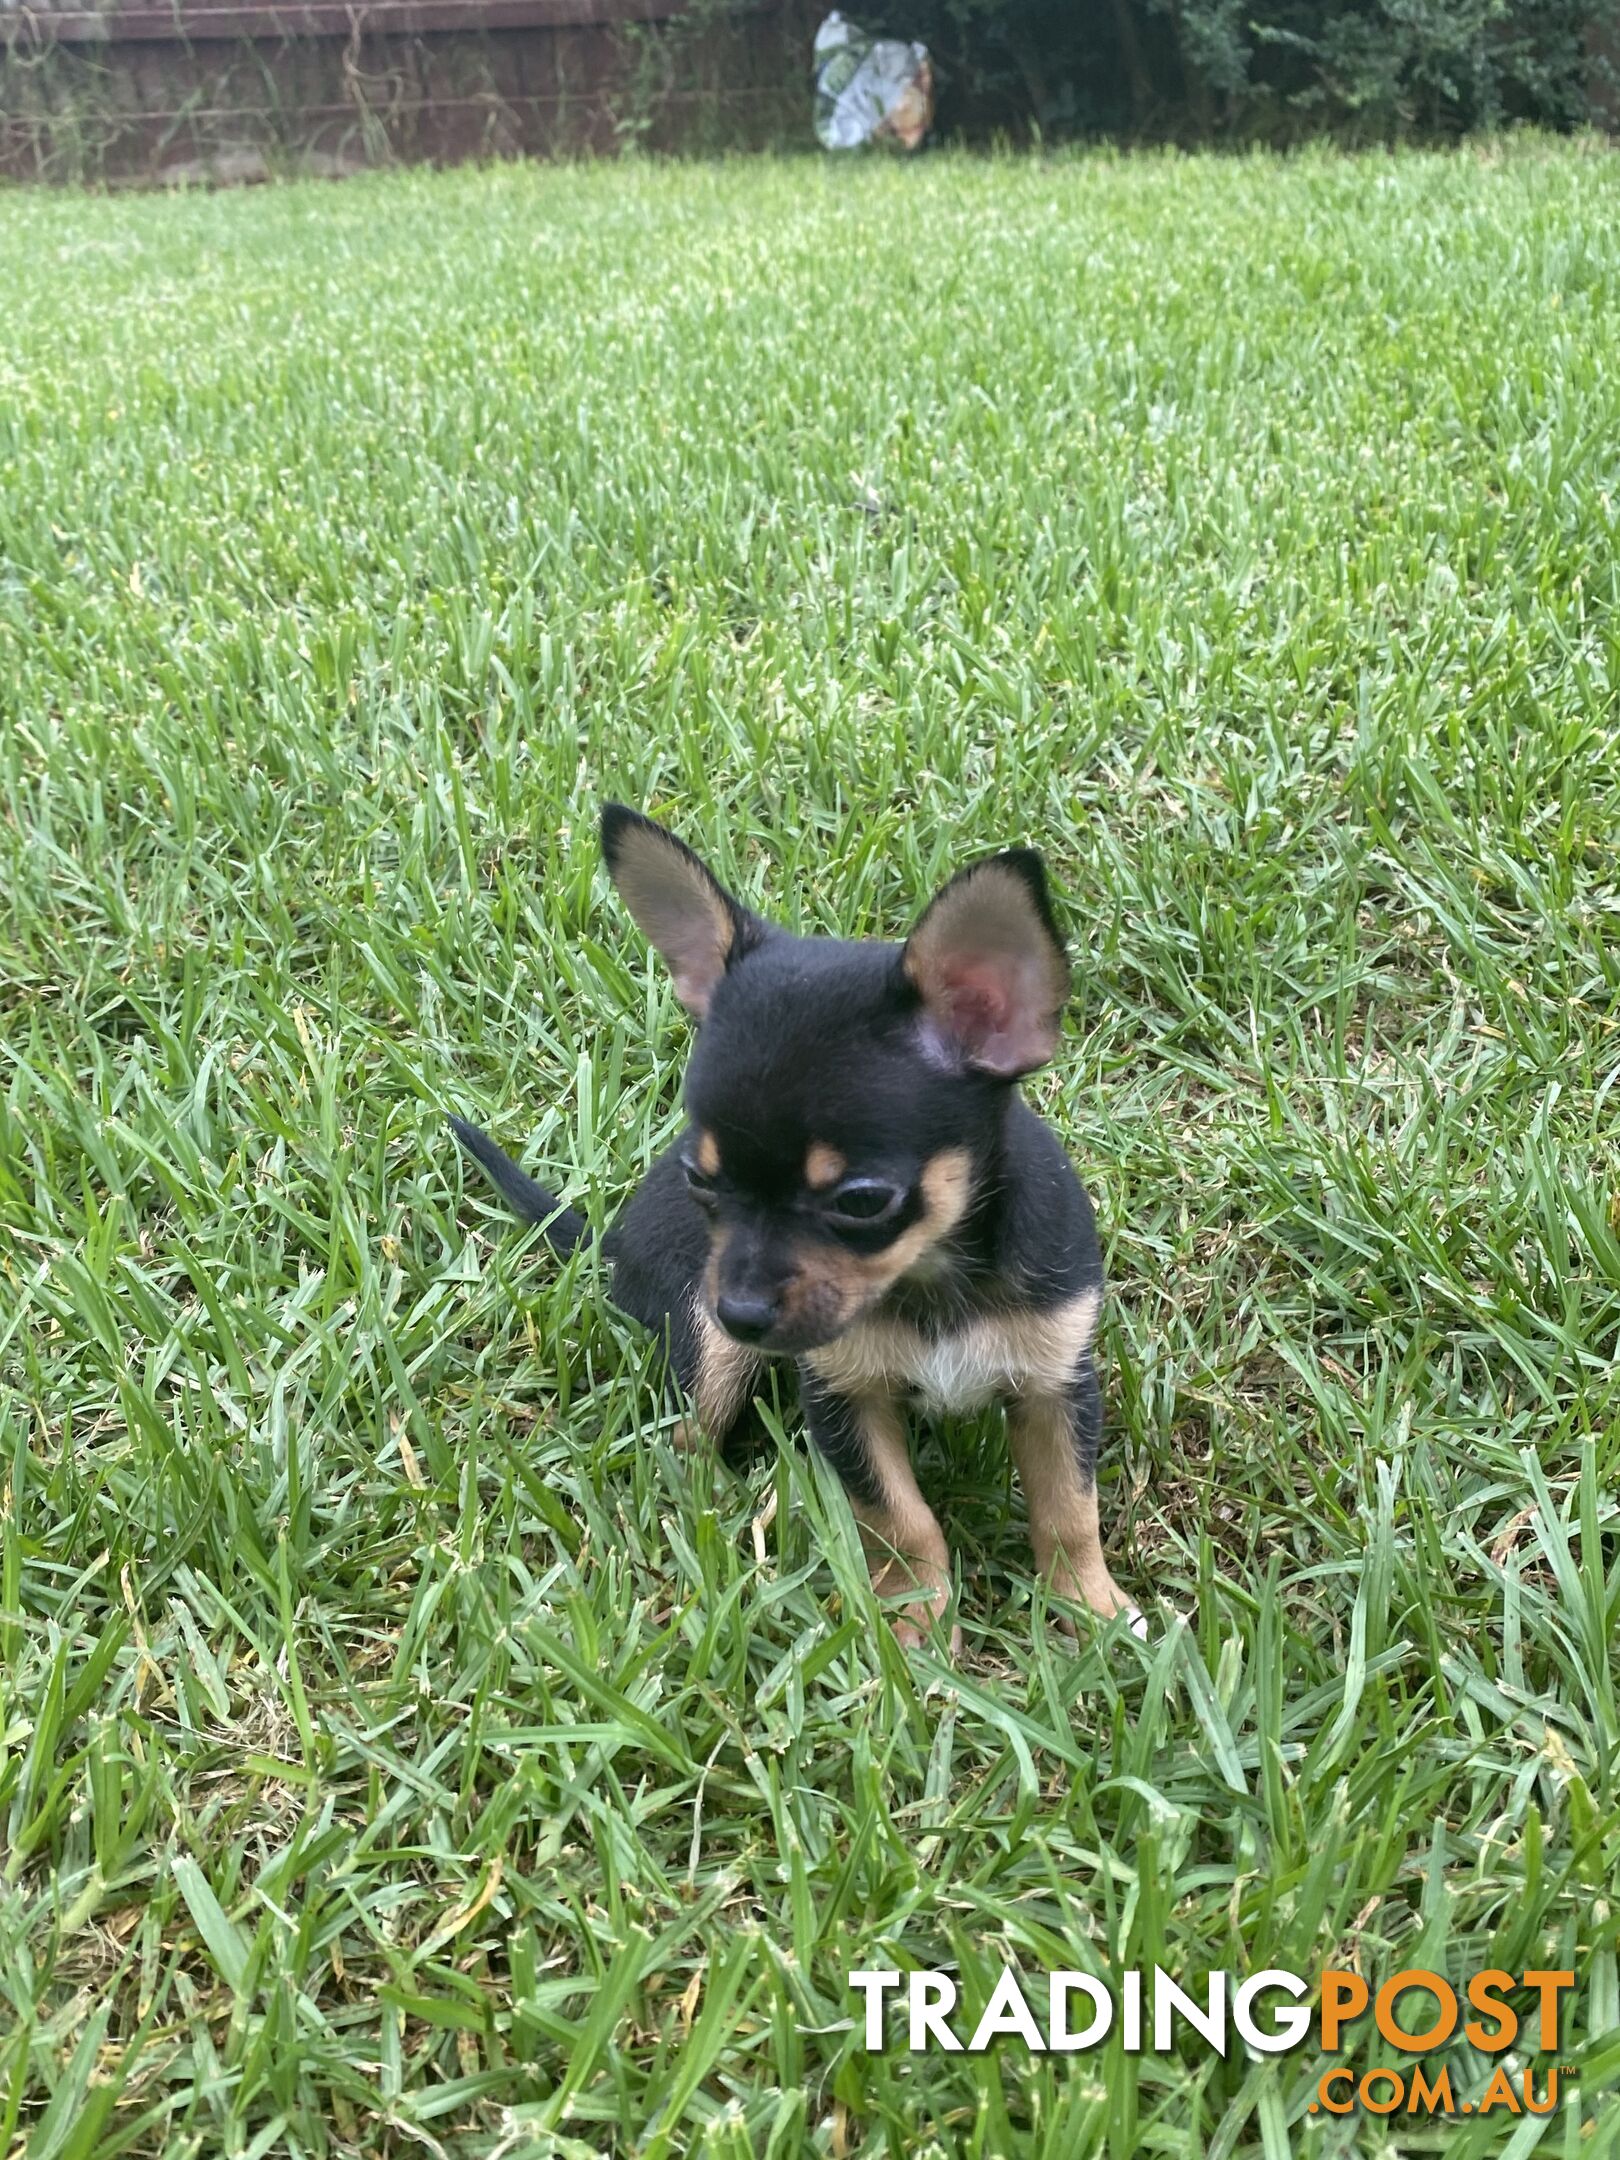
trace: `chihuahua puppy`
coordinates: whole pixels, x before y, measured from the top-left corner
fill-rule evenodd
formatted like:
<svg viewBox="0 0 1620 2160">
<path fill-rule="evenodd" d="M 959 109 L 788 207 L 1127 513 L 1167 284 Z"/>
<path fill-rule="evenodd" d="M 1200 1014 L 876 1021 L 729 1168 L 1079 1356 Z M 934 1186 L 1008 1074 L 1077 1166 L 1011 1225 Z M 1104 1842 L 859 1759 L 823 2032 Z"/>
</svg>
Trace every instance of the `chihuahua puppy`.
<svg viewBox="0 0 1620 2160">
<path fill-rule="evenodd" d="M 794 936 L 755 917 L 669 831 L 622 805 L 608 804 L 600 825 L 608 871 L 632 917 L 671 969 L 677 996 L 699 1025 L 684 1087 L 688 1124 L 632 1197 L 604 1240 L 618 1306 L 667 1338 L 673 1370 L 702 1434 L 722 1446 L 746 1416 L 769 1359 L 792 1360 L 811 1435 L 846 1489 L 879 1595 L 907 1594 L 894 1622 L 901 1641 L 914 1644 L 947 1611 L 952 1583 L 946 1540 L 913 1475 L 904 1422 L 909 1405 L 964 1412 L 1000 1400 L 1027 1502 L 1035 1559 L 1056 1593 L 1104 1617 L 1137 1611 L 1112 1579 L 1100 1539 L 1095 1473 L 1102 1412 L 1092 1353 L 1104 1283 L 1092 1205 L 1054 1135 L 1020 1097 L 1016 1082 L 1054 1057 L 1071 978 L 1038 854 L 1020 847 L 969 865 L 935 895 L 903 945 Z M 534 1183 L 482 1131 L 453 1119 L 456 1135 L 515 1209 L 567 1252 L 589 1236 L 586 1220 Z"/>
</svg>

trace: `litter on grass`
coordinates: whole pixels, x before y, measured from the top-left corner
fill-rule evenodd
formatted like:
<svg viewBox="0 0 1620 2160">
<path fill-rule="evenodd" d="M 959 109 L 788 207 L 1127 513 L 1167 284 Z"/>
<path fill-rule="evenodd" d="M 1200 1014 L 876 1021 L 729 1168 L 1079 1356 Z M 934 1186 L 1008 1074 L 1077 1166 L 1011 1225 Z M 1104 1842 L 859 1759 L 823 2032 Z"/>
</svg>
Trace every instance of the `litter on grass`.
<svg viewBox="0 0 1620 2160">
<path fill-rule="evenodd" d="M 835 10 L 822 21 L 815 38 L 815 132 L 824 149 L 849 150 L 874 142 L 891 143 L 908 152 L 917 150 L 928 132 L 933 113 L 932 68 L 927 48 L 921 43 L 875 38 Z"/>
</svg>

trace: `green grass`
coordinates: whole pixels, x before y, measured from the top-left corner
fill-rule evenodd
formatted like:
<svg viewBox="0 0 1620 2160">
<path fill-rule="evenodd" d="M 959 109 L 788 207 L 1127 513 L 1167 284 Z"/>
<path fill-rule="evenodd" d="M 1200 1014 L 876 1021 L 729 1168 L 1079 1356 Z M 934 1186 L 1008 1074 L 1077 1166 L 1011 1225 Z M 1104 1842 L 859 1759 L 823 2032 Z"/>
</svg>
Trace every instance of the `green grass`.
<svg viewBox="0 0 1620 2160">
<path fill-rule="evenodd" d="M 1610 152 L 1533 144 L 1446 157 L 514 169 L 166 199 L 0 195 L 0 2153 L 113 2154 L 1181 2155 L 1620 2152 L 1616 1883 L 1620 1870 L 1620 724 L 1620 172 Z M 960 1572 L 964 1661 L 904 1656 L 878 1622 L 844 1508 L 792 1429 L 746 1480 L 680 1455 L 591 1261 L 559 1267 L 462 1176 L 441 1113 L 469 1110 L 593 1213 L 607 1213 L 675 1126 L 685 1025 L 597 868 L 593 809 L 610 792 L 669 817 L 753 901 L 798 926 L 893 935 L 964 854 L 1027 838 L 1046 848 L 1075 933 L 1078 1001 L 1059 1065 L 1033 1085 L 1096 1194 L 1110 1266 L 1104 1516 L 1116 1575 L 1154 1612 L 1153 1639 L 1060 1633 L 1031 1586 L 1020 1504 L 990 1422 L 920 1437 Z M 1049 1966 L 1576 1968 L 1560 2053 L 1584 2080 L 1556 2117 L 1426 2124 L 1311 2115 L 1313 2055 L 867 2056 L 850 1969 L 950 1965 L 975 2003 L 1009 1960 L 1036 1984 Z M 1461 2096 L 1488 2066 L 1451 2052 Z"/>
</svg>

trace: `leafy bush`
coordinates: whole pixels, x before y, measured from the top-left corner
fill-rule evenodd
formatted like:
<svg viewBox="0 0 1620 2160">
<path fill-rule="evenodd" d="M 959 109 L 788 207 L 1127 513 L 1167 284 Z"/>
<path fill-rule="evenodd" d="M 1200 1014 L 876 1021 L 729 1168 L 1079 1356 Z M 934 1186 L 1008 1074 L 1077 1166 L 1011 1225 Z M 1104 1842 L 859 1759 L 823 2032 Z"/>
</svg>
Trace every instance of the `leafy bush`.
<svg viewBox="0 0 1620 2160">
<path fill-rule="evenodd" d="M 1620 0 L 903 0 L 884 17 L 885 28 L 929 42 L 940 72 L 942 127 L 966 133 L 1037 128 L 1052 136 L 1102 129 L 1141 135 L 1285 139 L 1325 128 L 1360 139 L 1450 135 L 1522 121 L 1563 129 L 1615 116 L 1613 56 L 1620 52 Z"/>
</svg>

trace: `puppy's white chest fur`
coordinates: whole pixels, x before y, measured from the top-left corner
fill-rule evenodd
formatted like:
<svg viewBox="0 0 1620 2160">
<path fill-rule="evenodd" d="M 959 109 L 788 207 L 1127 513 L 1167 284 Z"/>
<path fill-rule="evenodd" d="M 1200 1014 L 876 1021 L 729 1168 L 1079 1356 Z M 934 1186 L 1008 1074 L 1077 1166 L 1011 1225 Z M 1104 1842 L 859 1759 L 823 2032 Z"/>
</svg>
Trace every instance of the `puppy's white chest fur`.
<svg viewBox="0 0 1620 2160">
<path fill-rule="evenodd" d="M 970 1412 L 1008 1393 L 1020 1392 L 1027 1375 L 1000 1330 L 980 1324 L 959 1335 L 905 1346 L 898 1364 L 898 1376 L 904 1386 L 916 1393 L 928 1407 L 945 1412 Z"/>
<path fill-rule="evenodd" d="M 1099 1308 L 1098 1294 L 1089 1292 L 1045 1310 L 980 1317 L 947 1334 L 931 1338 L 904 1321 L 874 1316 L 860 1321 L 835 1343 L 809 1353 L 807 1361 L 833 1391 L 847 1395 L 916 1393 L 929 1407 L 946 1412 L 971 1412 L 998 1398 L 1055 1394 L 1066 1388 L 1094 1336 Z"/>
</svg>

